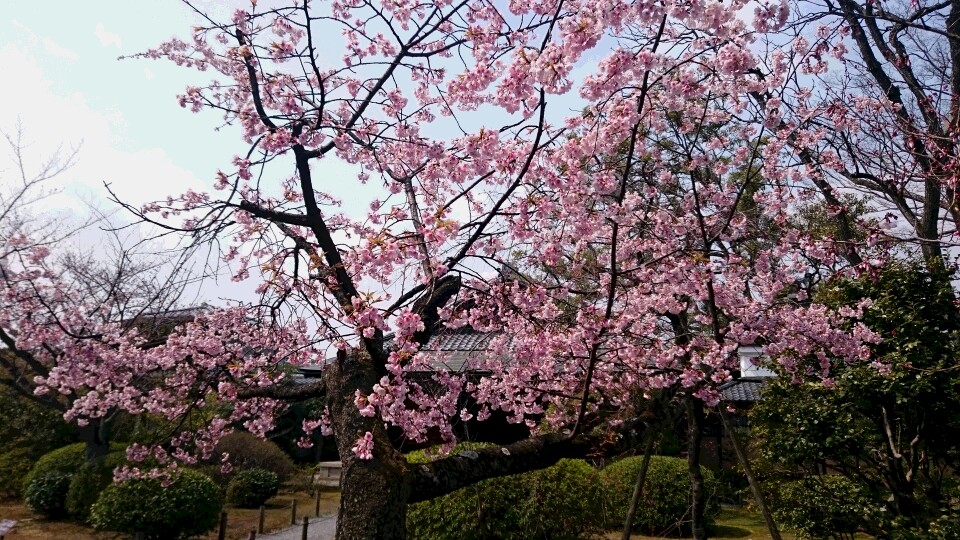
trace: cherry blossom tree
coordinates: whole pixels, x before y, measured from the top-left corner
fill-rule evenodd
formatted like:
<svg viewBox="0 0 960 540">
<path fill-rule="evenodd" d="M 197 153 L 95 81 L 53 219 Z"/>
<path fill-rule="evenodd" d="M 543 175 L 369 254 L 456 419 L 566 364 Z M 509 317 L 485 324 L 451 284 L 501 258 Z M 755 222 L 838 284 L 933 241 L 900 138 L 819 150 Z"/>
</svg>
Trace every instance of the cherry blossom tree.
<svg viewBox="0 0 960 540">
<path fill-rule="evenodd" d="M 950 255 L 949 248 L 955 246 L 960 207 L 957 203 L 957 142 L 960 129 L 960 39 L 957 32 L 960 8 L 956 2 L 896 2 L 827 1 L 795 2 L 792 16 L 783 31 L 764 40 L 769 53 L 756 67 L 756 75 L 767 80 L 784 79 L 785 74 L 796 73 L 797 84 L 783 85 L 780 90 L 757 93 L 754 98 L 763 110 L 768 124 L 779 132 L 784 145 L 795 145 L 795 163 L 808 171 L 809 178 L 839 224 L 839 241 L 851 247 L 857 220 L 848 211 L 843 194 L 858 193 L 866 197 L 880 222 L 869 227 L 876 242 L 885 237 L 913 243 L 936 271 Z M 857 254 L 848 248 L 848 258 L 857 263 Z"/>
<path fill-rule="evenodd" d="M 175 310 L 182 293 L 195 277 L 185 268 L 186 258 L 157 256 L 151 244 L 131 242 L 121 229 L 111 229 L 106 215 L 94 213 L 85 219 L 40 210 L 56 192 L 56 180 L 77 160 L 77 149 L 60 149 L 39 160 L 31 154 L 25 130 L 19 126 L 7 139 L 10 160 L 2 162 L 0 201 L 0 382 L 21 397 L 78 421 L 80 439 L 86 444 L 88 458 L 95 459 L 108 453 L 111 419 L 124 409 L 100 401 L 91 412 L 100 395 L 101 375 L 89 374 L 71 382 L 71 388 L 84 387 L 82 392 L 50 392 L 50 383 L 58 377 L 79 377 L 72 365 L 95 358 L 109 366 L 126 361 L 119 347 L 150 348 L 162 341 L 173 325 L 190 321 L 185 312 Z M 94 224 L 100 226 L 101 249 L 77 249 L 73 247 L 83 234 L 90 234 Z M 126 385 L 150 386 L 154 381 L 129 379 Z"/>
<path fill-rule="evenodd" d="M 193 111 L 216 111 L 240 130 L 246 149 L 216 173 L 215 192 L 192 190 L 133 210 L 144 219 L 197 242 L 220 241 L 236 279 L 262 275 L 259 305 L 214 312 L 174 333 L 164 345 L 150 349 L 112 323 L 92 327 L 84 310 L 64 311 L 49 328 L 62 343 L 42 387 L 77 397 L 68 415 L 84 422 L 112 407 L 169 416 L 207 415 L 208 429 L 176 434 L 168 444 L 133 447 L 127 455 L 175 466 L 210 452 L 218 437 L 237 424 L 264 435 L 282 401 L 324 395 L 328 410 L 303 426 L 335 437 L 344 465 L 338 538 L 403 538 L 406 504 L 438 496 L 486 478 L 545 467 L 563 458 L 600 452 L 638 422 L 634 402 L 657 389 L 671 388 L 686 402 L 694 457 L 704 406 L 718 403 L 717 386 L 736 375 L 738 346 L 759 344 L 789 372 L 829 377 L 832 363 L 866 361 L 876 336 L 856 322 L 858 308 L 835 310 L 809 302 L 799 284 L 813 264 L 858 263 L 855 249 L 791 227 L 791 213 L 817 193 L 810 170 L 792 167 L 791 156 L 815 144 L 818 130 L 783 128 L 771 99 L 795 80 L 785 65 L 764 72 L 760 43 L 787 23 L 790 6 L 777 2 L 547 0 L 532 2 L 335 1 L 328 4 L 255 2 L 223 19 L 188 3 L 200 20 L 189 40 L 173 39 L 142 55 L 213 74 L 210 84 L 187 88 L 179 102 Z M 528 428 L 530 436 L 507 445 L 445 455 L 427 464 L 410 465 L 401 452 L 404 443 L 454 445 L 456 423 L 487 420 L 494 412 Z M 472 365 L 479 379 L 432 369 L 421 347 L 438 332 L 465 327 L 492 335 L 489 347 Z M 30 251 L 18 263 L 15 283 L 57 291 L 56 276 L 42 270 L 43 256 Z M 283 365 L 331 356 L 318 382 L 295 384 L 284 376 Z M 699 465 L 692 460 L 695 537 L 705 538 Z M 98 339 L 75 342 L 78 327 Z M 25 302 L 16 320 L 31 321 Z"/>
</svg>

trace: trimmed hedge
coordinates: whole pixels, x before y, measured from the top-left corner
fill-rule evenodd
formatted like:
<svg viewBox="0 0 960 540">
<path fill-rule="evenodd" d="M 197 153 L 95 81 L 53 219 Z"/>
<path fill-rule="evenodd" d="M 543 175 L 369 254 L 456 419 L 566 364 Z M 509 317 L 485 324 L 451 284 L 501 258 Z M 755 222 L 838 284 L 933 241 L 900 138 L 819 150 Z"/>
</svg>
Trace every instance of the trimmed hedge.
<svg viewBox="0 0 960 540">
<path fill-rule="evenodd" d="M 39 458 L 29 473 L 23 480 L 24 490 L 35 477 L 44 475 L 50 472 L 57 472 L 69 475 L 75 474 L 86 462 L 86 445 L 82 443 L 76 443 L 59 448 L 48 453 Z M 117 452 L 121 453 L 125 451 L 125 445 L 117 443 L 111 443 L 109 449 L 111 454 Z"/>
<path fill-rule="evenodd" d="M 214 452 L 215 461 L 206 462 L 198 468 L 223 488 L 227 487 L 233 476 L 243 470 L 256 469 L 262 469 L 275 473 L 281 483 L 287 480 L 297 472 L 297 467 L 289 456 L 282 451 L 279 446 L 271 441 L 261 439 L 247 432 L 233 432 L 223 437 L 216 446 Z M 232 466 L 232 473 L 226 474 L 221 471 L 220 455 L 225 452 L 229 454 L 229 461 Z"/>
<path fill-rule="evenodd" d="M 42 510 L 39 505 L 33 508 L 49 517 L 61 517 L 68 514 L 85 520 L 90 506 L 99 494 L 100 490 L 110 482 L 113 467 L 125 460 L 124 446 L 120 444 L 110 444 L 111 453 L 93 465 L 86 462 L 86 447 L 84 443 L 77 443 L 57 449 L 42 456 L 33 466 L 23 479 L 23 491 L 25 496 L 32 492 L 36 494 L 43 493 L 43 507 L 49 510 Z M 41 485 L 34 486 L 39 480 L 53 476 L 64 477 L 67 483 L 63 490 L 58 489 L 54 490 L 49 480 L 44 480 Z M 88 478 L 94 472 L 85 470 L 89 468 L 100 469 L 109 466 L 109 471 L 97 473 L 106 476 L 107 480 L 94 482 Z M 74 477 L 80 473 L 85 477 L 78 482 L 77 487 L 71 490 Z M 55 496 L 62 497 L 56 501 L 50 498 Z"/>
<path fill-rule="evenodd" d="M 278 493 L 280 485 L 279 478 L 275 473 L 262 469 L 250 469 L 239 472 L 230 482 L 227 489 L 227 500 L 230 504 L 242 508 L 257 508 Z"/>
<path fill-rule="evenodd" d="M 489 479 L 436 499 L 411 505 L 406 513 L 409 537 L 421 540 L 488 539 L 515 539 L 538 538 L 565 539 L 581 538 L 600 531 L 600 499 L 596 470 L 582 460 L 562 460 L 550 468 L 512 476 Z M 425 460 L 421 452 L 407 456 L 410 462 L 421 462 Z M 478 445 L 458 445 L 458 451 L 470 451 Z"/>
<path fill-rule="evenodd" d="M 153 478 L 137 479 L 110 485 L 101 494 L 91 511 L 91 521 L 96 529 L 114 531 L 132 534 L 142 532 L 148 540 L 170 539 L 175 540 L 203 534 L 217 525 L 223 502 L 219 488 L 210 478 L 196 471 L 184 469 L 178 472 L 169 485 L 164 486 L 162 480 Z"/>
<path fill-rule="evenodd" d="M 76 443 L 52 451 L 40 457 L 29 472 L 23 479 L 23 488 L 25 493 L 34 479 L 52 473 L 60 473 L 66 475 L 72 475 L 83 466 L 86 460 L 86 448 L 84 443 Z"/>
<path fill-rule="evenodd" d="M 113 482 L 113 470 L 125 462 L 125 454 L 121 452 L 113 452 L 101 459 L 91 463 L 85 463 L 73 476 L 66 496 L 65 505 L 69 515 L 83 522 L 88 522 L 91 508 L 105 488 Z"/>
<path fill-rule="evenodd" d="M 24 499 L 27 506 L 34 511 L 39 513 L 48 518 L 60 518 L 66 516 L 67 512 L 65 502 L 71 480 L 71 476 L 60 472 L 52 471 L 34 477 L 26 488 Z"/>
<path fill-rule="evenodd" d="M 642 499 L 637 510 L 633 527 L 636 532 L 651 535 L 664 535 L 689 534 L 691 529 L 690 502 L 690 482 L 686 459 L 652 455 L 647 473 Z M 601 484 L 605 497 L 605 520 L 607 528 L 620 529 L 626 517 L 643 457 L 638 456 L 619 460 L 605 467 L 600 473 Z M 709 525 L 719 515 L 718 482 L 711 471 L 701 467 L 707 499 L 706 517 Z"/>
</svg>

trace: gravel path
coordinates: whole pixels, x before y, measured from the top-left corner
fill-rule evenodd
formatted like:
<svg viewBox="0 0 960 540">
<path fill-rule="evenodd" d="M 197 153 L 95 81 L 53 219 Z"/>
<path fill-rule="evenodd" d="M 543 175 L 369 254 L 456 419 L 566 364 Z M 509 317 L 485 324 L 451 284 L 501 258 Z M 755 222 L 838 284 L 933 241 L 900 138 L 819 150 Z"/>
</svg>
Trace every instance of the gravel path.
<svg viewBox="0 0 960 540">
<path fill-rule="evenodd" d="M 317 518 L 311 518 L 309 522 L 307 539 L 311 540 L 333 540 L 335 535 L 336 527 L 336 515 L 330 515 Z M 301 540 L 302 536 L 302 522 L 278 532 L 260 535 L 256 536 L 259 539 L 282 540 Z"/>
</svg>

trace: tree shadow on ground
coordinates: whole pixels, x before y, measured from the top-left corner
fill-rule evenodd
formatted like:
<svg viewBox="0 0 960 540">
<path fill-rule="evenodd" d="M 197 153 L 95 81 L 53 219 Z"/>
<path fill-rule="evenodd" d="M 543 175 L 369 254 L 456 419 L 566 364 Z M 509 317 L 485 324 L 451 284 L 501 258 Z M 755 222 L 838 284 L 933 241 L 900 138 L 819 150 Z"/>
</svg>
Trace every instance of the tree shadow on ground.
<svg viewBox="0 0 960 540">
<path fill-rule="evenodd" d="M 726 525 L 715 525 L 713 528 L 713 536 L 724 538 L 745 538 L 752 535 L 752 531 L 741 527 Z"/>
</svg>

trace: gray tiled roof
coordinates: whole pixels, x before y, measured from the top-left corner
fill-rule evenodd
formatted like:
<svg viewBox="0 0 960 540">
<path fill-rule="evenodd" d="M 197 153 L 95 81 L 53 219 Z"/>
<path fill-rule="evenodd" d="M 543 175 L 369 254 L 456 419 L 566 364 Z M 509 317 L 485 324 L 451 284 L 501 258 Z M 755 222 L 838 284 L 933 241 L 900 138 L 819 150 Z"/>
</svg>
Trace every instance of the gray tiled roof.
<svg viewBox="0 0 960 540">
<path fill-rule="evenodd" d="M 724 401 L 735 402 L 755 402 L 761 400 L 761 391 L 766 384 L 765 379 L 739 379 L 722 384 L 719 389 Z"/>
<path fill-rule="evenodd" d="M 425 346 L 421 350 L 421 354 L 427 359 L 427 368 L 423 371 L 437 371 L 462 372 L 477 368 L 479 363 L 486 359 L 484 353 L 497 333 L 485 333 L 476 331 L 468 327 L 454 330 L 445 330 L 441 333 L 432 335 Z M 322 366 L 304 366 L 299 369 L 298 377 L 318 377 L 322 371 Z M 393 335 L 389 334 L 385 336 L 387 349 L 392 347 Z M 329 364 L 336 359 L 332 357 L 324 359 L 323 364 Z"/>
<path fill-rule="evenodd" d="M 495 333 L 486 333 L 478 332 L 469 328 L 463 328 L 432 335 L 424 348 L 425 351 L 481 351 L 486 349 Z"/>
<path fill-rule="evenodd" d="M 493 333 L 482 333 L 468 328 L 464 328 L 433 335 L 424 347 L 421 354 L 427 357 L 429 367 L 434 370 L 443 370 L 455 372 L 460 372 L 479 367 L 471 364 L 483 359 L 483 352 L 487 350 L 490 342 L 497 334 Z"/>
</svg>

